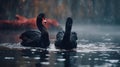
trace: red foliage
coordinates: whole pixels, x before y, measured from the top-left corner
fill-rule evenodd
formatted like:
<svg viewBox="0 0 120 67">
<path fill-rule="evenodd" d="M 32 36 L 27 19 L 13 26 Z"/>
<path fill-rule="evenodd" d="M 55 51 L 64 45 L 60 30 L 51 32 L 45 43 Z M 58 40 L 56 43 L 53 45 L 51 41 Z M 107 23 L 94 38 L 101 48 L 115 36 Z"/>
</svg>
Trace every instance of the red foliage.
<svg viewBox="0 0 120 67">
<path fill-rule="evenodd" d="M 16 19 L 14 20 L 0 20 L 0 23 L 11 24 L 16 26 L 27 25 L 25 26 L 30 25 L 28 26 L 34 29 L 37 28 L 36 23 L 36 17 L 34 18 L 27 18 L 23 16 L 17 15 L 16 14 Z M 43 21 L 43 24 L 47 29 L 51 27 L 49 26 L 53 26 L 58 27 L 59 25 L 59 23 L 54 19 L 45 18 L 46 22 L 45 24 Z"/>
</svg>

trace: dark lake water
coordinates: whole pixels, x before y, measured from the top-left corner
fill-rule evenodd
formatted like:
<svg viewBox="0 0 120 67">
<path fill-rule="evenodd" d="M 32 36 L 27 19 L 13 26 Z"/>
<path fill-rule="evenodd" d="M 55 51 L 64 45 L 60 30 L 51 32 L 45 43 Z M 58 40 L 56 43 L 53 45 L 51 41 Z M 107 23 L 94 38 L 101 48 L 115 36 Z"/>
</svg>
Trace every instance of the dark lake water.
<svg viewBox="0 0 120 67">
<path fill-rule="evenodd" d="M 0 32 L 0 67 L 120 67 L 120 30 L 119 32 L 120 26 L 102 26 L 96 25 L 86 26 L 88 25 L 74 26 L 73 24 L 73 31 L 77 32 L 78 36 L 78 45 L 76 50 L 74 51 L 61 51 L 54 48 L 55 35 L 56 34 L 55 32 L 53 36 L 52 34 L 54 33 L 50 32 L 51 39 L 50 38 L 51 42 L 50 46 L 51 47 L 46 50 L 40 49 L 41 48 L 36 48 L 24 47 L 20 45 L 19 35 L 20 35 L 22 31 L 4 31 Z"/>
<path fill-rule="evenodd" d="M 17 50 L 16 49 L 12 50 L 0 50 L 0 66 L 3 67 L 119 67 L 120 65 L 120 56 L 119 51 L 113 51 L 115 50 L 109 51 L 91 51 L 87 52 L 81 51 L 51 51 L 38 49 L 32 48 L 31 49 L 27 49 Z"/>
</svg>

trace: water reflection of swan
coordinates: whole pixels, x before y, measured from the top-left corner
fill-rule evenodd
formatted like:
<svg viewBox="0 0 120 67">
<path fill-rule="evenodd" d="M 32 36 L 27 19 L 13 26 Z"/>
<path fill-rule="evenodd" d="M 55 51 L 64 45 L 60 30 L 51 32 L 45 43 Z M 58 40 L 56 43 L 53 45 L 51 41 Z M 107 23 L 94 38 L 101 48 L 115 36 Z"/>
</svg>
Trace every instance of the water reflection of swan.
<svg viewBox="0 0 120 67">
<path fill-rule="evenodd" d="M 73 21 L 72 18 L 68 17 L 66 22 L 65 31 L 64 33 L 64 31 L 58 32 L 56 36 L 55 47 L 59 49 L 63 49 L 70 50 L 76 48 L 77 48 L 77 36 L 76 32 L 71 32 L 72 26 Z"/>
<path fill-rule="evenodd" d="M 43 25 L 42 22 L 44 22 L 43 20 L 45 20 L 45 14 L 44 13 L 40 13 L 37 17 L 36 23 L 38 28 L 40 31 L 41 32 L 33 30 L 27 31 L 23 33 L 20 35 L 20 39 L 22 39 L 21 45 L 29 47 L 36 47 L 47 48 L 49 46 L 50 42 L 48 33 L 46 29 Z M 47 22 L 45 22 L 45 23 L 46 23 Z"/>
</svg>

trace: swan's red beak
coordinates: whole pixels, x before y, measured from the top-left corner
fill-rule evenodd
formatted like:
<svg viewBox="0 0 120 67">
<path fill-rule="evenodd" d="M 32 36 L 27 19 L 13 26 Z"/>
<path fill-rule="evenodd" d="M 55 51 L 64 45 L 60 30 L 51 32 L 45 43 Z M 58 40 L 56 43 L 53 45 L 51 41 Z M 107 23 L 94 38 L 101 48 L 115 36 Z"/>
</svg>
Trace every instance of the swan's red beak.
<svg viewBox="0 0 120 67">
<path fill-rule="evenodd" d="M 45 18 L 43 18 L 43 23 L 45 23 L 46 25 L 47 22 Z"/>
</svg>

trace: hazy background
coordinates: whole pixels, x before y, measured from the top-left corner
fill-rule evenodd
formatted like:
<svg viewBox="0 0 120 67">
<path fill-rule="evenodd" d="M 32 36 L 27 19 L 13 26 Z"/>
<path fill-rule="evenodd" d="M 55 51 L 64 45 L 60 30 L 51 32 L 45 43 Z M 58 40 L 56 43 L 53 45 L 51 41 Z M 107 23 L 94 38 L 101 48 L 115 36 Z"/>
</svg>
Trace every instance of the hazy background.
<svg viewBox="0 0 120 67">
<path fill-rule="evenodd" d="M 0 67 L 120 67 L 120 0 L 0 0 Z M 77 50 L 75 51 L 57 51 L 54 47 L 55 36 L 56 34 L 59 30 L 55 31 L 55 33 L 49 31 L 51 43 L 50 45 L 50 49 L 46 50 L 42 50 L 38 48 L 27 48 L 20 46 L 20 44 L 21 40 L 19 38 L 20 34 L 24 32 L 26 30 L 32 29 L 29 24 L 21 24 L 14 22 L 9 23 L 1 22 L 1 21 L 5 20 L 12 21 L 16 20 L 15 15 L 16 17 L 16 14 L 23 16 L 27 18 L 32 18 L 37 16 L 41 12 L 45 13 L 48 18 L 53 18 L 57 20 L 63 29 L 64 30 L 66 19 L 69 16 L 73 18 L 73 26 L 72 31 L 76 32 L 78 36 L 78 38 L 77 43 L 78 41 Z"/>
<path fill-rule="evenodd" d="M 53 18 L 57 20 L 63 28 L 64 30 L 64 25 L 67 17 L 72 17 L 74 21 L 73 26 L 73 31 L 77 32 L 80 40 L 84 39 L 87 40 L 93 40 L 94 42 L 98 41 L 105 40 L 105 38 L 113 42 L 118 43 L 120 39 L 120 30 L 119 32 L 120 26 L 120 0 L 0 0 L 0 20 L 15 20 L 15 15 L 18 14 L 27 18 L 31 18 L 36 17 L 39 13 L 44 12 L 47 16 L 49 18 Z M 24 25 L 20 26 L 21 27 L 6 24 L 0 23 L 0 43 L 9 42 L 20 42 L 19 37 L 20 34 L 25 30 L 29 29 L 29 27 L 28 25 Z"/>
<path fill-rule="evenodd" d="M 120 0 L 7 0 L 3 1 L 5 0 L 0 0 L 0 19 L 7 19 L 12 20 L 14 19 L 16 14 L 18 14 L 29 18 L 32 17 L 36 17 L 39 13 L 44 12 L 47 16 L 51 18 L 55 18 L 60 21 L 66 19 L 66 17 L 70 16 L 73 17 L 74 20 L 79 21 L 83 21 L 81 22 L 76 22 L 79 23 L 83 23 L 87 24 L 85 23 L 102 24 L 120 24 L 119 22 L 120 20 Z"/>
</svg>

